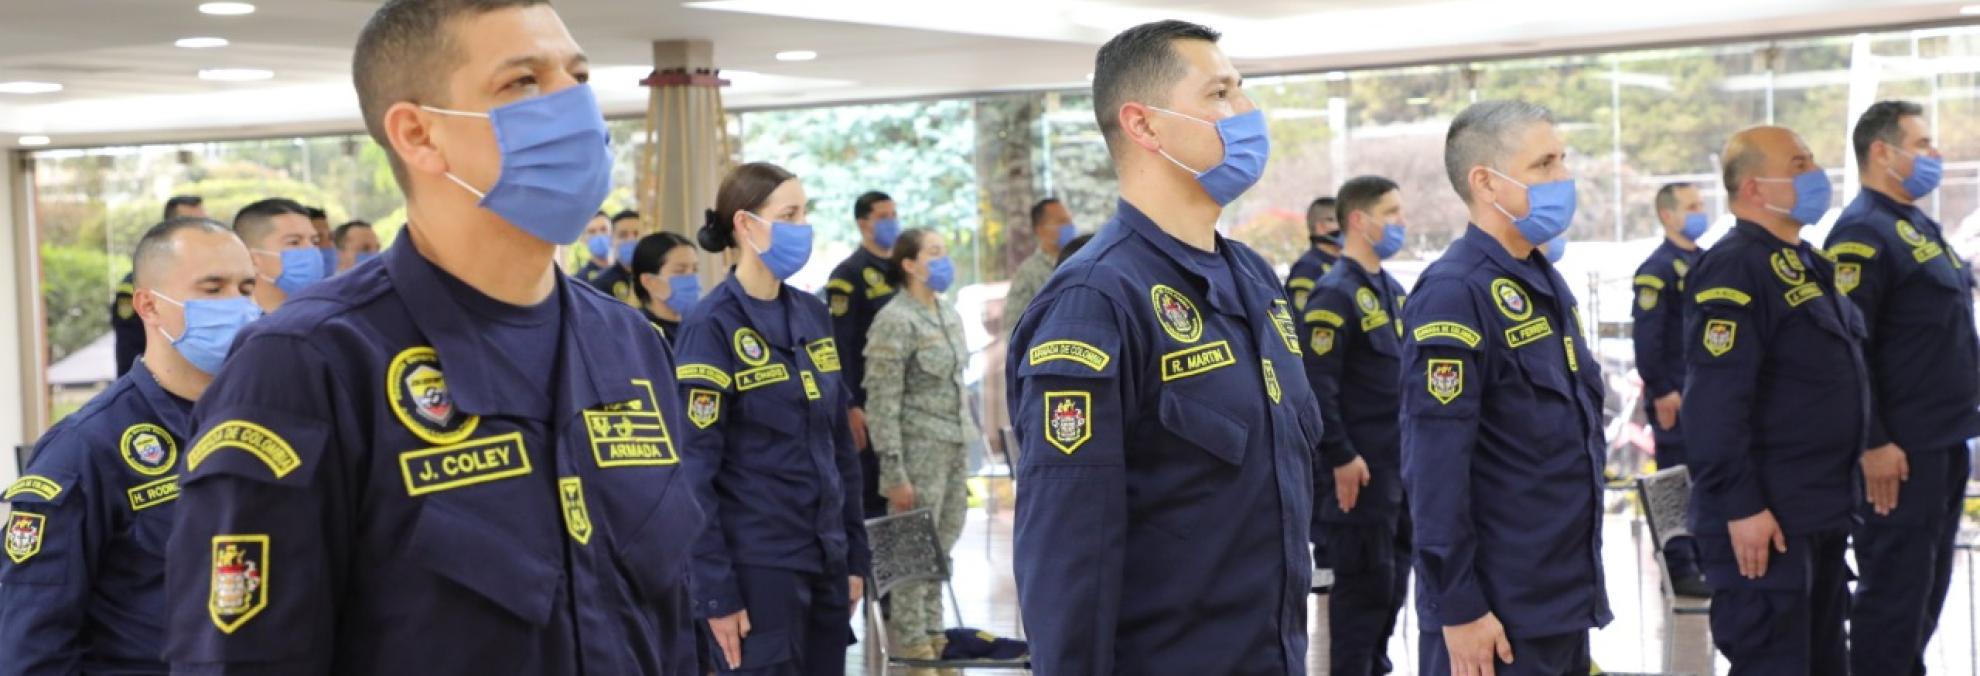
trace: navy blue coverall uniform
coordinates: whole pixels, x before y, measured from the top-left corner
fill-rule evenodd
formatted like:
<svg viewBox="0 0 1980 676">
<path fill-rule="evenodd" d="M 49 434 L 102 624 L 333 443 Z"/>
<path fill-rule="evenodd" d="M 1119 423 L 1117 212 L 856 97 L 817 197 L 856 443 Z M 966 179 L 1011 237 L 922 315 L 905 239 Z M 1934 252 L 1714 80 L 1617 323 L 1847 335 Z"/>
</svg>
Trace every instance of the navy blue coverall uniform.
<svg viewBox="0 0 1980 676">
<path fill-rule="evenodd" d="M 1042 676 L 1128 674 L 1139 676 L 1305 674 L 1312 461 L 1320 438 L 1320 413 L 1303 371 L 1296 319 L 1270 266 L 1244 245 L 1219 237 L 1212 252 L 1195 249 L 1163 232 L 1150 218 L 1123 200 L 1114 218 L 1053 275 L 1017 322 L 1009 358 L 1017 374 L 1007 400 L 1021 449 L 1013 563 L 1035 671 Z"/>
<path fill-rule="evenodd" d="M 1662 469 L 1683 466 L 1686 459 L 1681 420 L 1667 430 L 1658 423 L 1655 402 L 1661 397 L 1682 391 L 1686 369 L 1683 343 L 1686 275 L 1704 253 L 1700 249 L 1687 250 L 1666 238 L 1636 271 L 1633 281 L 1632 330 L 1636 366 L 1642 380 L 1646 419 L 1654 434 L 1656 467 Z M 1692 537 L 1682 536 L 1671 540 L 1664 548 L 1665 561 L 1673 580 L 1690 578 L 1698 574 L 1696 547 Z"/>
<path fill-rule="evenodd" d="M 43 435 L 23 476 L 3 493 L 13 512 L 5 520 L 6 555 L 0 565 L 0 676 L 65 676 L 84 673 L 164 674 L 165 547 L 178 494 L 178 460 L 188 434 L 192 404 L 164 390 L 141 360 L 126 375 Z"/>
<path fill-rule="evenodd" d="M 147 338 L 143 323 L 134 311 L 133 298 L 135 292 L 133 272 L 128 274 L 118 282 L 110 309 L 110 323 L 114 333 L 114 346 L 117 376 L 121 377 L 130 371 L 137 360 L 145 351 Z"/>
<path fill-rule="evenodd" d="M 313 286 L 243 332 L 220 374 L 195 408 L 196 440 L 189 452 L 167 565 L 168 659 L 181 674 L 696 674 L 686 578 L 689 547 L 703 524 L 680 460 L 681 411 L 672 361 L 656 330 L 634 310 L 563 276 L 543 304 L 521 308 L 489 298 L 429 262 L 414 245 L 388 248 L 379 261 Z"/>
<path fill-rule="evenodd" d="M 1732 675 L 1848 674 L 1843 625 L 1848 571 L 1843 558 L 1855 494 L 1855 467 L 1863 449 L 1868 390 L 1861 345 L 1865 325 L 1853 303 L 1836 293 L 1833 265 L 1809 244 L 1789 244 L 1755 223 L 1741 219 L 1688 276 L 1686 346 L 1689 368 L 1681 411 L 1692 483 L 1691 518 L 1703 571 L 1713 591 L 1710 620 L 1714 642 L 1733 665 Z M 1740 575 L 1727 523 L 1752 516 L 1768 509 L 1786 537 L 1786 553 L 1771 550 L 1765 576 L 1753 580 Z"/>
<path fill-rule="evenodd" d="M 1917 206 L 1904 204 L 1866 188 L 1840 215 L 1825 245 L 1836 266 L 1836 287 L 1862 310 L 1868 335 L 1863 348 L 1869 367 L 1872 394 L 1866 448 L 1895 443 L 1905 451 L 1911 478 L 1902 484 L 1896 511 L 1879 516 L 1866 500 L 1858 503 L 1854 538 L 1860 575 L 1851 609 L 1851 649 L 1854 674 L 1924 674 L 1923 653 L 1937 625 L 1952 575 L 1957 533 L 1971 459 L 1966 442 L 1980 434 L 1980 341 L 1974 332 L 1972 270 L 1945 239 L 1942 228 Z"/>
<path fill-rule="evenodd" d="M 1314 245 L 1300 256 L 1290 267 L 1285 284 L 1286 295 L 1291 299 L 1294 308 L 1304 308 L 1319 280 L 1335 268 L 1340 258 L 1337 254 L 1330 253 Z"/>
<path fill-rule="evenodd" d="M 850 619 L 849 576 L 868 577 L 870 560 L 858 492 L 862 480 L 847 418 L 850 397 L 840 355 L 823 302 L 786 285 L 775 300 L 755 300 L 732 275 L 686 316 L 677 342 L 679 384 L 689 423 L 686 448 L 693 488 L 710 524 L 695 544 L 692 578 L 695 617 L 699 622 L 747 610 L 752 630 L 742 641 L 742 673 L 766 676 L 843 674 Z M 732 672 L 710 633 L 702 645 L 723 673 Z"/>
<path fill-rule="evenodd" d="M 843 359 L 843 380 L 851 393 L 852 407 L 864 407 L 866 395 L 864 384 L 865 363 L 864 350 L 868 332 L 878 311 L 898 291 L 887 282 L 888 261 L 860 246 L 853 254 L 836 266 L 830 276 L 825 295 L 831 317 L 832 333 Z M 879 459 L 870 446 L 859 451 L 863 482 L 860 494 L 860 503 L 866 516 L 875 518 L 887 515 L 887 498 L 879 492 Z"/>
<path fill-rule="evenodd" d="M 1406 338 L 1402 353 L 1402 468 L 1413 525 L 1418 613 L 1422 623 L 1421 674 L 1449 674 L 1449 658 L 1441 630 L 1494 614 L 1504 627 L 1517 661 L 1497 668 L 1501 675 L 1588 673 L 1587 633 L 1611 621 L 1600 554 L 1601 502 L 1605 443 L 1601 419 L 1603 390 L 1599 365 L 1584 344 L 1576 301 L 1567 283 L 1537 250 L 1524 260 L 1515 259 L 1497 240 L 1473 224 L 1421 277 L 1404 310 Z"/>
<path fill-rule="evenodd" d="M 1336 576 L 1329 600 L 1330 673 L 1340 676 L 1370 676 L 1393 671 L 1386 646 L 1407 593 L 1410 549 L 1400 469 L 1399 384 L 1404 289 L 1387 271 L 1369 271 L 1349 258 L 1319 280 L 1302 314 L 1306 373 L 1320 406 L 1324 425 L 1319 461 L 1315 465 L 1315 515 Z M 1352 511 L 1343 512 L 1337 497 L 1332 470 L 1361 458 L 1371 474 Z"/>
</svg>

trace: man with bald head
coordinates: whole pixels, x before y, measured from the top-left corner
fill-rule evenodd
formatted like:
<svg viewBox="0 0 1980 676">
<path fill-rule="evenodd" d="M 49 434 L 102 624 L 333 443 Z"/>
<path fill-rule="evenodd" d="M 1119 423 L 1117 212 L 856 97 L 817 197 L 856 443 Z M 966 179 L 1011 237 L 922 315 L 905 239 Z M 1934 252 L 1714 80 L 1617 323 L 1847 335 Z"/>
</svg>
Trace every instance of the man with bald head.
<svg viewBox="0 0 1980 676">
<path fill-rule="evenodd" d="M 1600 555 L 1600 494 L 1605 450 L 1600 367 L 1586 346 L 1575 296 L 1539 246 L 1563 237 L 1575 213 L 1575 183 L 1565 163 L 1566 148 L 1548 109 L 1520 101 L 1489 101 L 1471 105 L 1452 122 L 1444 149 L 1447 177 L 1469 210 L 1471 226 L 1422 276 L 1403 309 L 1401 461 L 1413 532 L 1418 608 L 1423 627 L 1420 674 L 1526 674 L 1556 676 L 1590 671 L 1588 631 L 1611 621 Z"/>
<path fill-rule="evenodd" d="M 253 255 L 259 281 L 254 290 L 254 301 L 266 312 L 274 312 L 291 296 L 328 276 L 324 258 L 317 246 L 318 234 L 312 223 L 309 210 L 291 199 L 271 198 L 249 204 L 236 214 L 233 224 L 236 233 Z"/>
<path fill-rule="evenodd" d="M 165 546 L 176 504 L 178 460 L 190 434 L 189 411 L 211 382 L 238 329 L 261 314 L 248 297 L 256 278 L 247 250 L 226 227 L 202 217 L 178 217 L 155 226 L 138 242 L 134 257 L 133 311 L 153 337 L 130 372 L 42 437 L 23 476 L 3 493 L 13 510 L 4 521 L 6 557 L 0 561 L 0 675 L 103 673 L 164 674 Z"/>
<path fill-rule="evenodd" d="M 1732 663 L 1732 674 L 1848 674 L 1848 659 L 1843 627 L 1847 605 L 1845 552 L 1851 519 L 1854 467 L 1865 448 L 1868 383 L 1862 349 L 1866 326 L 1856 306 L 1837 290 L 1834 264 L 1800 236 L 1803 227 L 1820 221 L 1832 203 L 1829 179 L 1797 134 L 1781 127 L 1756 127 L 1735 134 L 1724 151 L 1723 180 L 1737 224 L 1701 260 L 1685 281 L 1690 304 L 1685 331 L 1688 368 L 1680 415 L 1692 480 L 1691 519 L 1703 570 L 1714 593 L 1711 608 L 1714 642 Z"/>
</svg>

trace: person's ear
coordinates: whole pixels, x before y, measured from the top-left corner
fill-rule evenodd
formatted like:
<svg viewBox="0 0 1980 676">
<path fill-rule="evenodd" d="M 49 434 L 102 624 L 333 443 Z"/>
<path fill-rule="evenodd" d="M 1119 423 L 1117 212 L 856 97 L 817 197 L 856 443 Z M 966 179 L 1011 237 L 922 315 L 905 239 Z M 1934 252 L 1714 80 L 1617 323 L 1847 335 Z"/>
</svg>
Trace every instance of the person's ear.
<svg viewBox="0 0 1980 676">
<path fill-rule="evenodd" d="M 732 240 L 734 245 L 739 248 L 749 248 L 753 240 L 750 236 L 751 230 L 757 224 L 747 211 L 739 210 L 732 217 Z"/>
<path fill-rule="evenodd" d="M 385 111 L 382 122 L 386 138 L 394 152 L 409 170 L 430 174 L 441 174 L 451 170 L 447 161 L 434 141 L 428 116 L 415 105 L 409 102 L 398 102 Z"/>
<path fill-rule="evenodd" d="M 133 292 L 131 299 L 132 310 L 142 321 L 146 326 L 158 326 L 163 322 L 159 316 L 158 301 L 156 294 L 148 289 L 141 289 Z"/>
<path fill-rule="evenodd" d="M 1495 176 L 1483 166 L 1474 166 L 1467 174 L 1467 180 L 1473 197 L 1482 203 L 1497 204 L 1497 197 L 1491 190 Z"/>
<path fill-rule="evenodd" d="M 1146 105 L 1131 102 L 1122 105 L 1117 114 L 1117 121 L 1123 134 L 1131 141 L 1146 150 L 1152 151 L 1159 150 L 1162 145 L 1151 123 L 1153 113 Z"/>
<path fill-rule="evenodd" d="M 647 290 L 649 297 L 658 299 L 666 297 L 664 282 L 659 275 L 652 273 L 642 273 L 638 275 L 638 282 Z"/>
</svg>

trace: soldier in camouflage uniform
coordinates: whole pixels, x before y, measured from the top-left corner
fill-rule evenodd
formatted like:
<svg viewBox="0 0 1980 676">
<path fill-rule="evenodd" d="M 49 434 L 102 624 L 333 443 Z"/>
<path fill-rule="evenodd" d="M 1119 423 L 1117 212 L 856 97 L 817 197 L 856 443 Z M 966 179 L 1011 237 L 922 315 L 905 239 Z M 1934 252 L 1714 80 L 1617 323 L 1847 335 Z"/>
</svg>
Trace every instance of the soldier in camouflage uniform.
<svg viewBox="0 0 1980 676">
<path fill-rule="evenodd" d="M 976 432 L 965 407 L 961 377 L 968 358 L 961 317 L 939 294 L 953 283 L 954 272 L 939 234 L 923 229 L 904 230 L 893 251 L 890 284 L 903 290 L 880 309 L 867 336 L 865 384 L 869 439 L 880 460 L 880 491 L 888 497 L 890 513 L 926 507 L 932 512 L 943 551 L 949 551 L 960 537 L 966 510 L 965 444 Z M 889 610 L 896 648 L 908 656 L 933 657 L 928 635 L 943 629 L 944 607 L 938 583 L 908 585 L 895 594 Z"/>
<path fill-rule="evenodd" d="M 1005 300 L 1002 328 L 1005 336 L 1011 332 L 1025 308 L 1055 270 L 1062 248 L 1078 235 L 1067 208 L 1057 198 L 1046 198 L 1033 206 L 1030 213 L 1037 245 L 1035 253 L 1022 262 L 1013 275 Z"/>
</svg>

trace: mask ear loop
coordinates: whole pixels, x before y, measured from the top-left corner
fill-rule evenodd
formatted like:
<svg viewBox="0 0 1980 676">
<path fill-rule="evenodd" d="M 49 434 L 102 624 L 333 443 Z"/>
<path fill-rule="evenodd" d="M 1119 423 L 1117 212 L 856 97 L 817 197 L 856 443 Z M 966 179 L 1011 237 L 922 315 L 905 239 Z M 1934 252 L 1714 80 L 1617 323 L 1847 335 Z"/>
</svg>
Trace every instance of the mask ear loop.
<svg viewBox="0 0 1980 676">
<path fill-rule="evenodd" d="M 1148 109 L 1207 125 L 1215 128 L 1216 124 L 1198 118 L 1155 106 L 1144 106 Z M 1177 160 L 1164 149 L 1158 148 L 1157 152 L 1166 159 L 1195 177 L 1200 177 L 1207 172 L 1198 171 Z"/>
<path fill-rule="evenodd" d="M 487 113 L 479 113 L 453 110 L 420 104 L 419 109 L 432 113 L 444 115 L 492 120 L 492 116 Z M 449 171 L 444 173 L 446 178 L 476 196 L 477 200 L 486 200 L 485 192 L 474 187 Z"/>
</svg>

